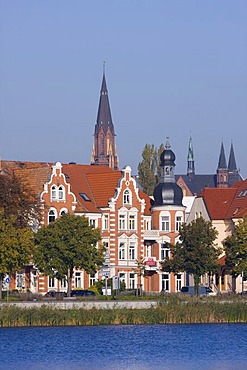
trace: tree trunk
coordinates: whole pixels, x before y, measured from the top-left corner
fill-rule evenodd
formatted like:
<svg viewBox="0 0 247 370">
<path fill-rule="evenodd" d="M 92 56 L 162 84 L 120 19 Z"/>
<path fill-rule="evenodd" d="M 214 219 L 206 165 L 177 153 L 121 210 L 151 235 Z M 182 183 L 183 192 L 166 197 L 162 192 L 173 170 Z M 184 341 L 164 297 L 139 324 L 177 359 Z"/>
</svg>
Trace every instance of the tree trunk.
<svg viewBox="0 0 247 370">
<path fill-rule="evenodd" d="M 67 284 L 68 282 L 67 296 L 70 297 L 71 297 L 71 287 L 73 272 L 73 268 L 69 267 L 68 269 Z"/>
<path fill-rule="evenodd" d="M 3 278 L 1 274 L 0 275 L 0 299 L 2 299 L 2 290 Z"/>
<path fill-rule="evenodd" d="M 194 275 L 194 293 L 197 297 L 198 296 L 199 286 L 200 276 L 198 275 Z"/>
</svg>

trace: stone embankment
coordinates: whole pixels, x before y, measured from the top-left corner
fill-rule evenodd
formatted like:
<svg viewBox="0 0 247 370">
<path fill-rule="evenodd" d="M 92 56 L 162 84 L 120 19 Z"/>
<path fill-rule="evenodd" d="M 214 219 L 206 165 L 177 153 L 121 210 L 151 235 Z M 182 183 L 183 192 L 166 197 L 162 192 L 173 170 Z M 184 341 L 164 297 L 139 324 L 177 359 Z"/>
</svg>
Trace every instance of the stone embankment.
<svg viewBox="0 0 247 370">
<path fill-rule="evenodd" d="M 138 309 L 142 309 L 154 307 L 157 307 L 157 301 L 69 301 L 63 300 L 61 301 L 41 301 L 19 302 L 4 302 L 0 303 L 0 307 L 3 306 L 15 306 L 21 308 L 40 308 L 45 306 L 58 309 L 94 309 L 92 308 L 99 309 L 115 309 L 119 308 Z"/>
</svg>

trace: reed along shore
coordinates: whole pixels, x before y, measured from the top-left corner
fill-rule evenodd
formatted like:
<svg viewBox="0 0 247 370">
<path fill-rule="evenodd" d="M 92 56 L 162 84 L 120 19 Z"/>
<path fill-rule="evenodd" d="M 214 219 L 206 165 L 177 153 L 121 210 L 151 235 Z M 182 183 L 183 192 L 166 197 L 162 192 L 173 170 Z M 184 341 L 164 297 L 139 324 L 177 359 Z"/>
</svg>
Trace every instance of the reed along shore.
<svg viewBox="0 0 247 370">
<path fill-rule="evenodd" d="M 247 301 L 243 299 L 223 300 L 202 300 L 198 298 L 193 298 L 185 301 L 180 299 L 170 299 L 160 300 L 155 307 L 143 308 L 104 308 L 100 309 L 94 307 L 90 309 L 80 308 L 61 309 L 48 304 L 37 307 L 24 308 L 17 305 L 12 305 L 4 304 L 0 305 L 0 327 L 48 326 L 105 325 L 116 325 L 159 324 L 213 323 L 247 323 Z"/>
</svg>

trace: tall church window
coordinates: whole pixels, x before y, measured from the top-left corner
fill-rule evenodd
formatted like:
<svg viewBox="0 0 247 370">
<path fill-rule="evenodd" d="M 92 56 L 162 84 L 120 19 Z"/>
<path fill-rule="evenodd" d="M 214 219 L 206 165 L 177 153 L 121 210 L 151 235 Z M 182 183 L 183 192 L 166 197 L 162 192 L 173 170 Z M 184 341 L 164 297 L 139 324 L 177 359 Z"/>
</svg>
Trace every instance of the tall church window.
<svg viewBox="0 0 247 370">
<path fill-rule="evenodd" d="M 100 140 L 100 154 L 103 155 L 104 155 L 104 137 L 102 136 Z"/>
</svg>

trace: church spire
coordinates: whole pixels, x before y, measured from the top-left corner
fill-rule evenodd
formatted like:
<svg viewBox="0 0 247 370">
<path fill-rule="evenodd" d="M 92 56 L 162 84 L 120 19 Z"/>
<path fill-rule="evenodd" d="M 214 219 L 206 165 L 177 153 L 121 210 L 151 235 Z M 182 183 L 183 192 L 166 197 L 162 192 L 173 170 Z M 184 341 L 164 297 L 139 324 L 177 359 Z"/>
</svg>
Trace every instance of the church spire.
<svg viewBox="0 0 247 370">
<path fill-rule="evenodd" d="M 225 154 L 223 142 L 222 141 L 221 146 L 219 158 L 217 170 L 217 187 L 228 187 L 228 167 L 227 167 Z"/>
<path fill-rule="evenodd" d="M 119 164 L 115 141 L 115 134 L 114 125 L 112 119 L 109 100 L 107 87 L 105 73 L 105 61 L 103 64 L 103 75 L 101 88 L 100 93 L 100 97 L 96 123 L 94 133 L 94 142 L 91 159 L 91 164 L 98 165 L 102 165 L 110 167 L 118 171 Z"/>
<path fill-rule="evenodd" d="M 221 143 L 220 156 L 219 154 L 218 169 L 217 167 L 218 171 L 220 169 L 227 169 L 226 159 L 225 154 L 223 142 Z"/>
<path fill-rule="evenodd" d="M 193 149 L 192 138 L 190 134 L 189 144 L 187 160 L 187 175 L 194 175 L 195 173 L 195 171 L 194 156 Z"/>
<path fill-rule="evenodd" d="M 235 155 L 233 147 L 233 143 L 231 142 L 230 152 L 228 166 L 229 171 L 232 172 L 237 171 L 236 161 L 235 159 Z"/>
</svg>

